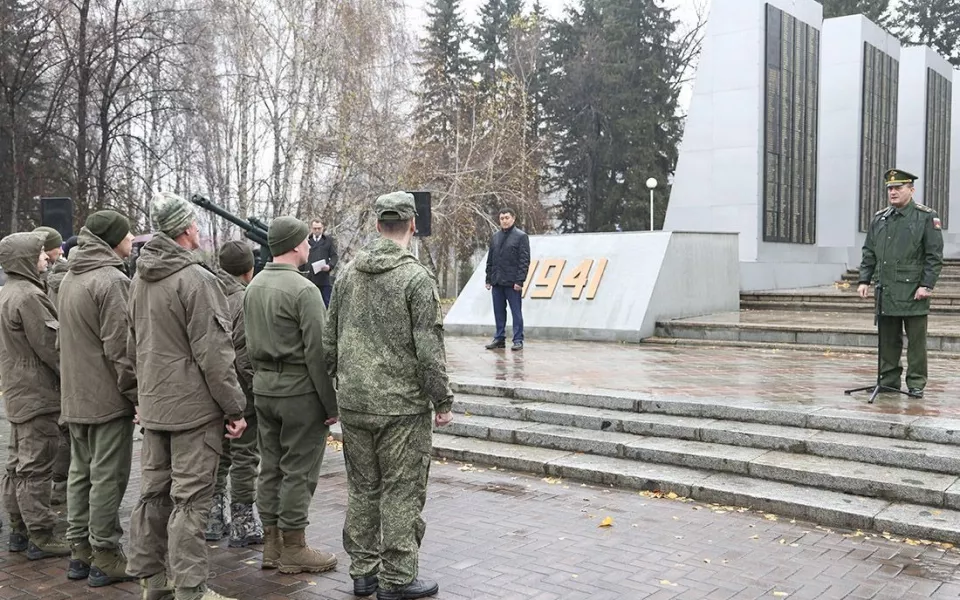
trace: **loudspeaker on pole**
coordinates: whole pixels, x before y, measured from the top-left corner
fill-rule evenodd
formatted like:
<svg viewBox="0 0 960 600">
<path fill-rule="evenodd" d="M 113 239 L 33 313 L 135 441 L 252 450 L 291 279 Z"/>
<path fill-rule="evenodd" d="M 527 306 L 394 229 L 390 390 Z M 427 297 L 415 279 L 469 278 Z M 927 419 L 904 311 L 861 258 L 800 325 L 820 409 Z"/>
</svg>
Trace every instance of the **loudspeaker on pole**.
<svg viewBox="0 0 960 600">
<path fill-rule="evenodd" d="M 417 215 L 415 219 L 416 231 L 415 235 L 418 237 L 427 237 L 431 235 L 432 216 L 431 215 L 431 192 L 427 191 L 412 191 L 408 192 L 414 196 Z"/>
<path fill-rule="evenodd" d="M 63 197 L 40 197 L 41 225 L 50 227 L 58 231 L 65 240 L 73 236 L 73 206 L 71 198 Z"/>
</svg>

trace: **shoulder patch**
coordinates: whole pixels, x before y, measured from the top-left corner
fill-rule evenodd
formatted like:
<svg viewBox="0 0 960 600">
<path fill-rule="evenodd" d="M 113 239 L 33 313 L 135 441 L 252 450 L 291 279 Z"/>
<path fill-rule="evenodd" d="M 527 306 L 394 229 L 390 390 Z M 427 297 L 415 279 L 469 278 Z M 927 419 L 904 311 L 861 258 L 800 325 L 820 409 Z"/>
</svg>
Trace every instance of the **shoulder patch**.
<svg viewBox="0 0 960 600">
<path fill-rule="evenodd" d="M 915 203 L 916 206 L 919 210 L 930 213 L 933 212 L 933 209 L 929 207 L 919 203 Z"/>
</svg>

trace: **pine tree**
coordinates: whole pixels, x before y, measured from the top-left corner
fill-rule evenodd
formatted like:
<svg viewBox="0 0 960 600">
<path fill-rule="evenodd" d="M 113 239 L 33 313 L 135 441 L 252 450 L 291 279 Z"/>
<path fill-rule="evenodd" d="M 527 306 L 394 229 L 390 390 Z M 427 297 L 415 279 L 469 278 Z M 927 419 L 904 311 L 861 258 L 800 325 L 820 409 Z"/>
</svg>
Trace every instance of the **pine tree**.
<svg viewBox="0 0 960 600">
<path fill-rule="evenodd" d="M 670 11 L 645 0 L 585 0 L 581 11 L 570 10 L 565 21 L 554 25 L 550 55 L 552 60 L 548 107 L 552 130 L 559 132 L 554 150 L 555 164 L 551 179 L 555 189 L 563 194 L 560 206 L 561 227 L 567 231 L 611 231 L 619 222 L 624 230 L 649 228 L 645 181 L 652 176 L 665 183 L 675 165 L 680 134 L 676 90 L 671 81 L 678 68 L 678 53 L 671 39 L 674 27 Z"/>
<path fill-rule="evenodd" d="M 872 21 L 882 26 L 885 25 L 889 16 L 890 0 L 819 0 L 823 6 L 823 18 L 830 18 L 861 14 Z"/>
<path fill-rule="evenodd" d="M 904 43 L 927 45 L 935 49 L 955 66 L 960 66 L 960 40 L 957 33 L 960 28 L 960 0 L 902 0 L 898 10 L 900 26 L 896 29 Z"/>
<path fill-rule="evenodd" d="M 422 76 L 416 113 L 418 141 L 424 145 L 449 146 L 450 137 L 454 134 L 460 96 L 469 78 L 469 63 L 464 50 L 466 31 L 460 12 L 460 0 L 433 0 L 428 12 L 429 22 L 419 56 Z"/>
<path fill-rule="evenodd" d="M 488 91 L 495 87 L 498 74 L 503 70 L 508 59 L 508 46 L 507 42 L 512 21 L 521 14 L 523 6 L 523 0 L 486 0 L 479 10 L 480 20 L 472 38 L 472 46 L 479 56 L 476 63 L 477 71 L 480 77 L 480 86 L 482 91 Z"/>
</svg>

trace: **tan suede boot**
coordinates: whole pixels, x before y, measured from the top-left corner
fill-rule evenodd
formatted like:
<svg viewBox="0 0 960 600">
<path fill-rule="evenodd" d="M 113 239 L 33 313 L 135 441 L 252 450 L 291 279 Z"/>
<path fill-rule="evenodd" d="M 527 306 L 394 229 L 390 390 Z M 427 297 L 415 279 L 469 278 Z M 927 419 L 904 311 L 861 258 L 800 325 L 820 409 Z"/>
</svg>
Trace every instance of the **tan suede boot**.
<svg viewBox="0 0 960 600">
<path fill-rule="evenodd" d="M 292 574 L 307 572 L 316 573 L 333 570 L 337 564 L 337 558 L 333 553 L 318 551 L 306 545 L 304 530 L 284 530 L 283 535 L 283 545 L 279 562 L 279 569 L 281 573 Z"/>
<path fill-rule="evenodd" d="M 141 592 L 141 600 L 174 600 L 174 590 L 168 581 L 165 572 L 161 572 L 140 580 Z"/>
<path fill-rule="evenodd" d="M 126 575 L 127 559 L 121 548 L 93 548 L 92 562 L 88 578 L 88 585 L 92 587 L 100 587 L 117 583 L 135 580 L 137 578 Z"/>
<path fill-rule="evenodd" d="M 282 533 L 276 525 L 269 525 L 264 527 L 262 562 L 261 569 L 274 569 L 278 567 L 280 557 L 283 543 Z"/>
</svg>

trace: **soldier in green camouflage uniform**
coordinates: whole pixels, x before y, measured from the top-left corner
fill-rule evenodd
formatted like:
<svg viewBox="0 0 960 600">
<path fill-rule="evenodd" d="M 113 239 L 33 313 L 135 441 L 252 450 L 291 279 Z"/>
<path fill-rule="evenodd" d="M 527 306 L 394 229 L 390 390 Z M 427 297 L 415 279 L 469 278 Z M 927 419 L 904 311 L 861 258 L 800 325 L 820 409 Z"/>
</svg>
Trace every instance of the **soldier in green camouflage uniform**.
<svg viewBox="0 0 960 600">
<path fill-rule="evenodd" d="M 879 290 L 880 380 L 880 384 L 900 390 L 902 369 L 900 362 L 904 328 L 908 339 L 906 384 L 911 395 L 922 396 L 927 380 L 927 317 L 930 307 L 930 298 L 942 268 L 943 252 L 942 226 L 937 214 L 933 209 L 913 201 L 915 176 L 903 170 L 891 169 L 885 174 L 890 206 L 876 213 L 867 234 L 860 269 L 858 294 L 865 299 L 868 295 L 870 282 L 874 282 Z"/>
<path fill-rule="evenodd" d="M 418 552 L 426 526 L 421 514 L 425 502 L 432 444 L 431 408 L 438 426 L 450 423 L 453 399 L 446 372 L 441 310 L 436 280 L 408 249 L 414 230 L 415 205 L 412 194 L 398 192 L 379 197 L 375 205 L 380 237 L 363 249 L 337 280 L 329 310 L 328 333 L 324 337 L 324 356 L 337 378 L 348 486 L 348 508 L 343 534 L 344 547 L 350 556 L 355 595 L 364 596 L 377 591 L 379 600 L 418 598 L 438 593 L 436 582 L 418 579 Z"/>
</svg>

